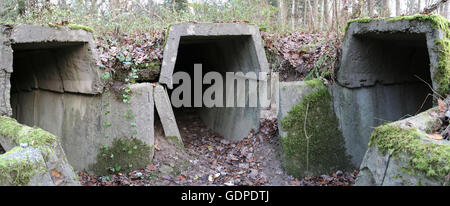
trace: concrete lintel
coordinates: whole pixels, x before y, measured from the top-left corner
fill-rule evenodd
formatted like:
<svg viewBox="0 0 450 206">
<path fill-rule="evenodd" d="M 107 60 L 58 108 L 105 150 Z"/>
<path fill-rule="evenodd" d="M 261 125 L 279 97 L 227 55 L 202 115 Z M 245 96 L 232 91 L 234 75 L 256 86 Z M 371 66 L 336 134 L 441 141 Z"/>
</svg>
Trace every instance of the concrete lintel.
<svg viewBox="0 0 450 206">
<path fill-rule="evenodd" d="M 167 85 L 169 89 L 173 88 L 172 76 L 177 58 L 178 49 L 181 37 L 206 37 L 229 36 L 251 36 L 259 65 L 260 72 L 268 72 L 269 68 L 258 27 L 253 25 L 229 23 L 204 23 L 200 24 L 190 23 L 185 23 L 183 24 L 177 24 L 170 27 L 167 42 L 164 49 L 164 52 L 159 83 Z"/>
</svg>

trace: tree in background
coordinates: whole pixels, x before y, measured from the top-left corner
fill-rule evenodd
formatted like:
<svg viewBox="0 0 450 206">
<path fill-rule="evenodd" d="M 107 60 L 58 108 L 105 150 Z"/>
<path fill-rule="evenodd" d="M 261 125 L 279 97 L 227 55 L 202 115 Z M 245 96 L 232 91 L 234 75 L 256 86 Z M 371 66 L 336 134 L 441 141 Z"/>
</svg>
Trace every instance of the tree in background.
<svg viewBox="0 0 450 206">
<path fill-rule="evenodd" d="M 63 21 L 89 25 L 107 30 L 115 30 L 120 28 L 121 31 L 144 30 L 150 30 L 165 27 L 172 23 L 187 21 L 207 22 L 226 21 L 246 21 L 254 23 L 264 28 L 280 31 L 300 30 L 311 31 L 315 30 L 332 31 L 342 31 L 347 20 L 355 18 L 380 16 L 409 15 L 418 13 L 431 6 L 437 5 L 429 11 L 449 17 L 449 2 L 445 0 L 397 0 L 393 1 L 385 0 L 248 0 L 244 1 L 240 0 L 0 0 L 0 22 L 5 23 L 55 23 Z"/>
</svg>

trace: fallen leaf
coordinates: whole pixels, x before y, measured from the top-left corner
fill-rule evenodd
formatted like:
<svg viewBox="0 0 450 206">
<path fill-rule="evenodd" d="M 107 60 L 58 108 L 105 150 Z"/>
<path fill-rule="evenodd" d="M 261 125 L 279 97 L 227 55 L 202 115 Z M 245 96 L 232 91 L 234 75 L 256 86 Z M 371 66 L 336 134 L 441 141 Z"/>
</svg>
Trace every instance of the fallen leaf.
<svg viewBox="0 0 450 206">
<path fill-rule="evenodd" d="M 156 170 L 156 166 L 155 166 L 151 164 L 147 165 L 146 169 L 150 170 L 151 171 L 155 171 Z"/>
<path fill-rule="evenodd" d="M 438 140 L 442 140 L 443 138 L 440 134 L 436 133 L 435 133 L 431 135 L 430 134 L 426 134 L 427 137 L 431 139 Z"/>
<path fill-rule="evenodd" d="M 65 176 L 59 172 L 55 169 L 52 169 L 51 172 L 51 176 L 59 178 L 61 178 Z"/>
<path fill-rule="evenodd" d="M 438 101 L 438 105 L 439 111 L 444 112 L 446 111 L 446 103 L 442 100 L 439 98 Z"/>
</svg>

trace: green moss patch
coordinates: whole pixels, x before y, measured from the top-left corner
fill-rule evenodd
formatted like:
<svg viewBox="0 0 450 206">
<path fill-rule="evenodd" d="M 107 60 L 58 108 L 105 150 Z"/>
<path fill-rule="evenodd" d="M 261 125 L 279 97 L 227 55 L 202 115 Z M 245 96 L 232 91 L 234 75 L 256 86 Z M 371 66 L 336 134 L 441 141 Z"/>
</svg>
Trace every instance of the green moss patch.
<svg viewBox="0 0 450 206">
<path fill-rule="evenodd" d="M 89 32 L 93 33 L 94 31 L 93 29 L 87 26 L 75 24 L 67 24 L 66 26 L 71 29 L 74 30 L 79 30 L 81 29 L 86 31 Z"/>
<path fill-rule="evenodd" d="M 26 158 L 20 159 L 7 159 L 2 157 L 8 156 L 13 153 L 19 152 L 24 149 L 20 147 L 15 147 L 9 151 L 4 154 L 0 156 L 0 185 L 23 186 L 28 185 L 29 182 L 34 175 L 40 172 L 43 172 L 36 167 L 35 163 L 31 161 Z M 43 161 L 42 164 L 46 164 Z"/>
<path fill-rule="evenodd" d="M 378 127 L 373 131 L 369 145 L 370 146 L 375 145 L 381 153 L 393 155 L 395 157 L 402 153 L 407 154 L 409 158 L 407 160 L 407 166 L 402 169 L 410 174 L 424 174 L 428 177 L 443 179 L 446 175 L 450 174 L 450 144 L 437 144 L 423 140 L 423 135 L 421 135 L 417 129 L 413 128 L 407 129 L 403 129 L 390 125 L 383 125 Z"/>
<path fill-rule="evenodd" d="M 324 85 L 322 84 L 324 84 L 322 79 L 318 78 L 314 79 L 306 81 L 305 80 L 306 85 L 310 86 L 310 87 L 314 88 L 319 87 Z"/>
<path fill-rule="evenodd" d="M 18 145 L 25 143 L 31 146 L 41 149 L 45 147 L 51 147 L 54 142 L 57 141 L 57 137 L 50 133 L 39 128 L 32 128 L 18 123 L 15 119 L 5 116 L 0 116 L 0 135 L 4 137 L 9 138 L 10 140 Z"/>
<path fill-rule="evenodd" d="M 151 158 L 153 155 L 153 147 L 149 146 L 140 140 L 135 138 L 117 139 L 116 137 L 113 141 L 111 146 L 104 146 L 100 147 L 100 151 L 97 157 L 97 163 L 91 168 L 95 173 L 99 175 L 106 175 L 112 173 L 119 173 L 117 172 L 127 173 L 131 171 L 143 168 L 151 162 Z"/>
<path fill-rule="evenodd" d="M 346 169 L 350 168 L 349 159 L 344 146 L 344 139 L 338 127 L 338 123 L 331 104 L 332 98 L 328 91 L 328 89 L 322 86 L 308 95 L 304 97 L 302 101 L 291 109 L 286 117 L 281 120 L 281 127 L 287 132 L 287 136 L 281 139 L 283 152 L 282 151 L 283 162 L 283 166 L 288 173 L 296 177 L 301 177 L 311 175 L 315 175 L 328 174 L 334 172 L 339 169 Z M 306 120 L 306 134 L 310 136 L 309 145 L 305 135 L 304 128 L 307 106 L 308 112 Z"/>
<path fill-rule="evenodd" d="M 181 149 L 184 149 L 184 145 L 182 141 L 176 136 L 166 136 L 166 138 L 169 143 L 174 145 Z"/>
</svg>

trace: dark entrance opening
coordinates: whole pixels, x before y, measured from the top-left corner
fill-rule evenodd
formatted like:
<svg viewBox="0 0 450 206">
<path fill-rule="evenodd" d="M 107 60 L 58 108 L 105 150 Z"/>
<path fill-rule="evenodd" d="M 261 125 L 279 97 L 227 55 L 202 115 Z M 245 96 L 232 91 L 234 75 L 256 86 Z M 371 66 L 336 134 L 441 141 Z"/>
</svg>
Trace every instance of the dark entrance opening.
<svg viewBox="0 0 450 206">
<path fill-rule="evenodd" d="M 426 43 L 426 38 L 425 34 L 416 34 L 394 33 L 383 34 L 377 33 L 368 33 L 363 35 L 355 35 L 355 39 L 362 45 L 366 45 L 364 49 L 360 51 L 360 61 L 355 64 L 358 68 L 365 67 L 364 71 L 368 71 L 367 79 L 359 78 L 359 82 L 363 87 L 375 85 L 373 88 L 368 88 L 374 90 L 374 101 L 378 102 L 375 108 L 375 117 L 377 117 L 380 125 L 384 121 L 395 121 L 408 115 L 413 115 L 432 107 L 433 102 L 431 97 L 432 91 L 430 87 L 432 83 L 430 72 L 430 63 L 428 49 Z M 360 73 L 356 72 L 348 75 L 359 75 Z"/>
<path fill-rule="evenodd" d="M 359 166 L 366 151 L 372 129 L 383 123 L 395 121 L 411 116 L 433 107 L 432 89 L 429 87 L 433 86 L 431 75 L 429 50 L 425 33 L 385 32 L 364 32 L 351 35 L 344 42 L 344 51 L 340 68 L 337 74 L 337 83 L 333 87 L 334 105 L 345 139 L 347 149 L 355 166 Z"/>
<path fill-rule="evenodd" d="M 251 35 L 237 35 L 233 36 L 183 36 L 180 40 L 174 71 L 174 75 L 180 71 L 188 73 L 191 79 L 191 106 L 194 106 L 194 81 L 203 81 L 200 79 L 194 79 L 194 64 L 202 64 L 202 79 L 204 74 L 213 71 L 220 73 L 223 79 L 224 89 L 224 100 L 223 105 L 225 106 L 225 98 L 226 90 L 225 86 L 226 78 L 226 72 L 241 72 L 245 75 L 248 72 L 259 72 L 260 70 L 253 41 Z M 174 108 L 175 115 L 183 114 L 183 111 L 190 110 L 189 114 L 198 115 L 208 127 L 228 139 L 241 139 L 247 135 L 251 128 L 257 128 L 259 120 L 259 108 L 255 107 L 215 107 L 207 108 L 202 103 L 202 107 L 192 108 Z M 248 81 L 246 81 L 245 97 L 248 104 L 249 99 L 248 86 Z M 203 84 L 202 89 L 204 91 L 216 82 L 212 81 L 211 84 Z M 179 84 L 175 84 L 174 89 L 169 91 L 170 96 Z M 234 93 L 236 94 L 237 84 L 235 81 Z M 180 99 L 184 98 L 181 94 Z"/>
<path fill-rule="evenodd" d="M 66 92 L 78 93 L 74 85 L 82 83 L 75 69 L 85 66 L 85 49 L 86 43 L 80 42 L 42 42 L 40 43 L 25 43 L 12 45 L 13 53 L 13 72 L 11 76 L 11 99 L 10 101 L 13 113 L 13 118 L 17 119 L 19 123 L 25 124 L 31 126 L 38 126 L 56 135 L 60 135 L 63 115 L 62 100 L 62 95 Z M 89 68 L 85 67 L 86 71 Z"/>
</svg>

